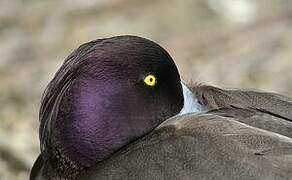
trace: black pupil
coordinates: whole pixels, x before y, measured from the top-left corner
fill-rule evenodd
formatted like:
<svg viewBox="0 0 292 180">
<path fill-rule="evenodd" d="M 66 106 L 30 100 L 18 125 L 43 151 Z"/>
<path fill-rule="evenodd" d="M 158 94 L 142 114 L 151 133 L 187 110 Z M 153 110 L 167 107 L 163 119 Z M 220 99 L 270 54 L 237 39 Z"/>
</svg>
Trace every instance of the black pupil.
<svg viewBox="0 0 292 180">
<path fill-rule="evenodd" d="M 154 81 L 152 80 L 154 79 L 150 78 L 150 82 Z"/>
</svg>

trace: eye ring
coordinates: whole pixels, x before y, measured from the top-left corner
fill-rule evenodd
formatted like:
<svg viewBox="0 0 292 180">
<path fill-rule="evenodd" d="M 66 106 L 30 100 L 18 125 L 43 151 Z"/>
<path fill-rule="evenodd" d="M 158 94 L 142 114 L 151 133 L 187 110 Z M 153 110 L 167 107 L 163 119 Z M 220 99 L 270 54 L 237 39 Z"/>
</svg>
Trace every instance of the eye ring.
<svg viewBox="0 0 292 180">
<path fill-rule="evenodd" d="M 144 81 L 145 85 L 153 87 L 156 85 L 157 81 L 156 77 L 152 74 L 147 75 L 144 79 Z"/>
</svg>

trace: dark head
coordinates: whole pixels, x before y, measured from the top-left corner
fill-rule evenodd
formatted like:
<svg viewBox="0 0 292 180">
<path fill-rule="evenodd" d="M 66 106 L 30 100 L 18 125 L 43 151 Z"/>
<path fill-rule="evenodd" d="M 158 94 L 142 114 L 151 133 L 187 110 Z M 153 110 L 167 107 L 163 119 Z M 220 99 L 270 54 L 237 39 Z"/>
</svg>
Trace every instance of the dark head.
<svg viewBox="0 0 292 180">
<path fill-rule="evenodd" d="M 169 117 L 173 116 L 179 113 L 183 106 L 183 96 L 179 73 L 171 57 L 162 47 L 151 41 L 143 38 L 132 36 L 119 36 L 106 39 L 99 39 L 82 45 L 68 57 L 46 89 L 43 99 L 40 113 L 41 123 L 40 131 L 42 150 L 49 156 L 59 156 L 78 166 L 89 167 L 110 156 L 110 155 L 130 142 L 148 133 Z"/>
</svg>

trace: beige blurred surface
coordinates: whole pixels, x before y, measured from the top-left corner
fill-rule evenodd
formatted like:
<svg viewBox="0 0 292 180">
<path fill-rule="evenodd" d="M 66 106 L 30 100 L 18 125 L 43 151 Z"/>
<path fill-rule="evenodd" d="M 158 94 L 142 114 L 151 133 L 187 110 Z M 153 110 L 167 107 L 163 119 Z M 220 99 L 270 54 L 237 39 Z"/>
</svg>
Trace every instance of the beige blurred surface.
<svg viewBox="0 0 292 180">
<path fill-rule="evenodd" d="M 174 59 L 179 68 L 182 78 L 187 82 L 197 82 L 230 88 L 253 88 L 276 92 L 287 95 L 292 96 L 292 1 L 287 0 L 174 0 L 48 0 L 0 0 L 0 176 L 0 180 L 28 179 L 29 171 L 39 151 L 38 143 L 38 112 L 41 94 L 45 87 L 68 54 L 80 44 L 97 38 L 108 37 L 116 35 L 127 34 L 137 35 L 152 39 L 167 49 Z"/>
</svg>

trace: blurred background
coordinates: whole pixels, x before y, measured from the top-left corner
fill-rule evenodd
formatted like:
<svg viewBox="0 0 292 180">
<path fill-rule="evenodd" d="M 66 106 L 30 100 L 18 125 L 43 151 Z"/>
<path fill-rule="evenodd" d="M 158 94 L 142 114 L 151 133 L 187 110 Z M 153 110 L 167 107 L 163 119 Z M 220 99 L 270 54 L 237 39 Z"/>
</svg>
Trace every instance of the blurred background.
<svg viewBox="0 0 292 180">
<path fill-rule="evenodd" d="M 292 1 L 287 0 L 156 0 L 0 0 L 0 180 L 19 180 L 28 179 L 30 169 L 39 152 L 38 129 L 38 113 L 41 95 L 45 87 L 68 54 L 82 43 L 95 39 L 124 34 L 139 35 L 156 41 L 168 50 L 177 64 L 182 77 L 187 82 L 201 82 L 227 88 L 250 88 L 266 90 L 292 96 Z"/>
</svg>

